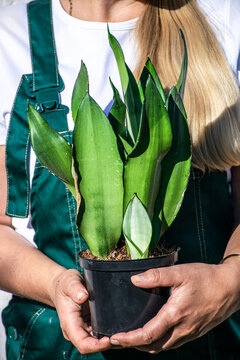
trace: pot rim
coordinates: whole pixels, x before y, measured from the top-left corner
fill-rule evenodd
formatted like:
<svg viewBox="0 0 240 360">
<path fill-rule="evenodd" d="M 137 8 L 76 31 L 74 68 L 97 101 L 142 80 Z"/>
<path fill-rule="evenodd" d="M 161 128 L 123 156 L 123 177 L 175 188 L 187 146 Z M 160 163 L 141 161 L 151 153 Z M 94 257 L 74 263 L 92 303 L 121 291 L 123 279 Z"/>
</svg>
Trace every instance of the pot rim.
<svg viewBox="0 0 240 360">
<path fill-rule="evenodd" d="M 165 254 L 154 257 L 141 259 L 119 260 L 99 260 L 84 258 L 79 255 L 80 263 L 81 267 L 87 270 L 98 271 L 137 271 L 146 270 L 159 267 L 170 266 L 177 262 L 178 258 L 178 253 L 181 247 L 175 246 L 170 246 L 174 249 L 169 253 Z"/>
</svg>

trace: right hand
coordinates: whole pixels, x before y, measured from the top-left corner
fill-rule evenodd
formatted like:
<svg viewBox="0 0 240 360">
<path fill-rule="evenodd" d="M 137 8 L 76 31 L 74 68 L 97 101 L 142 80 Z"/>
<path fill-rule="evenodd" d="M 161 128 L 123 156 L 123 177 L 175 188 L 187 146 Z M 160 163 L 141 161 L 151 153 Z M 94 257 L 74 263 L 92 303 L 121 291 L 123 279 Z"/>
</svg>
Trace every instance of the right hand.
<svg viewBox="0 0 240 360">
<path fill-rule="evenodd" d="M 81 354 L 86 354 L 100 352 L 111 348 L 110 340 L 107 336 L 100 339 L 94 338 L 91 334 L 90 314 L 88 304 L 88 292 L 82 283 L 82 279 L 80 272 L 74 269 L 64 270 L 64 271 L 54 279 L 53 288 L 51 298 L 54 305 L 58 313 L 60 323 L 65 339 L 71 341 Z"/>
</svg>

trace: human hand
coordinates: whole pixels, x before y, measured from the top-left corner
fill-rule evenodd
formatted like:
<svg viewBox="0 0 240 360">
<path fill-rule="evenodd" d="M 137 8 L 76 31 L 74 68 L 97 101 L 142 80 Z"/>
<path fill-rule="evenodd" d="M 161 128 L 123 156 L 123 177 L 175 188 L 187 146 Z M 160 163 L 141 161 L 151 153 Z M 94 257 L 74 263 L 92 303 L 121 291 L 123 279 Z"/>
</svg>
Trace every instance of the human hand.
<svg viewBox="0 0 240 360">
<path fill-rule="evenodd" d="M 54 281 L 53 289 L 51 297 L 58 313 L 63 334 L 66 339 L 72 342 L 74 346 L 78 349 L 81 354 L 86 354 L 100 352 L 111 348 L 109 337 L 104 337 L 98 340 L 94 338 L 91 334 L 90 316 L 88 304 L 88 293 L 82 282 L 81 274 L 77 270 L 71 269 L 62 272 Z"/>
<path fill-rule="evenodd" d="M 170 297 L 166 304 L 162 307 L 156 316 L 141 328 L 127 333 L 121 333 L 113 335 L 110 339 L 112 345 L 120 345 L 123 347 L 135 347 L 139 350 L 151 353 L 157 353 L 163 350 L 175 349 L 185 343 L 203 335 L 211 329 L 220 323 L 240 308 L 240 289 L 239 278 L 240 268 L 239 263 L 229 261 L 221 265 L 210 265 L 197 263 L 178 265 L 166 268 L 151 269 L 139 275 L 131 277 L 134 285 L 143 288 L 152 288 L 160 286 L 172 286 L 172 292 Z"/>
</svg>

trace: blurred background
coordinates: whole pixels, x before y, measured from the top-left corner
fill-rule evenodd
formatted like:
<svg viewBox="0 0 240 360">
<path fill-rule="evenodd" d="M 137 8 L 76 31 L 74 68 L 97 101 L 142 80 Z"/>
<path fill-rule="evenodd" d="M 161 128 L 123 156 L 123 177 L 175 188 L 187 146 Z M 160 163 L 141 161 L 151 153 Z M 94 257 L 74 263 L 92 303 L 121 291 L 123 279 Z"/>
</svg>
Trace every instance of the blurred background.
<svg viewBox="0 0 240 360">
<path fill-rule="evenodd" d="M 13 4 L 19 2 L 26 2 L 28 1 L 20 0 L 0 0 L 0 4 L 1 6 L 5 6 Z"/>
</svg>

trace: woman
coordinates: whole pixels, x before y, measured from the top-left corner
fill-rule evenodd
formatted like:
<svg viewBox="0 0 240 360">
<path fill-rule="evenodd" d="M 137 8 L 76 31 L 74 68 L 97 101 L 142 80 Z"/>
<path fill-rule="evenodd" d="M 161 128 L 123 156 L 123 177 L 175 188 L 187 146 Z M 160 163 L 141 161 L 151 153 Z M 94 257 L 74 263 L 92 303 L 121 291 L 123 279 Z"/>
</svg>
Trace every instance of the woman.
<svg viewBox="0 0 240 360">
<path fill-rule="evenodd" d="M 218 1 L 172 0 L 165 1 L 103 0 L 36 0 L 28 7 L 21 5 L 3 10 L 0 16 L 1 60 L 1 75 L 2 85 L 0 90 L 1 126 L 1 195 L 0 287 L 15 295 L 3 313 L 3 321 L 8 333 L 7 348 L 8 359 L 81 359 L 84 353 L 91 359 L 113 358 L 117 356 L 164 359 L 237 359 L 239 355 L 240 333 L 239 297 L 240 249 L 240 196 L 239 185 L 240 144 L 239 91 L 233 75 L 237 70 L 240 33 L 237 14 L 240 10 L 237 0 L 223 1 L 223 8 L 219 9 Z M 137 76 L 148 55 L 155 64 L 166 89 L 176 82 L 182 56 L 181 41 L 177 30 L 181 27 L 186 38 L 189 55 L 189 68 L 185 98 L 193 146 L 193 165 L 190 182 L 179 215 L 166 235 L 167 241 L 181 246 L 180 264 L 168 269 L 154 269 L 132 279 L 134 285 L 143 287 L 173 286 L 172 295 L 159 314 L 141 329 L 125 334 L 116 334 L 111 338 L 93 339 L 87 319 L 87 293 L 82 283 L 77 257 L 84 244 L 77 231 L 75 221 L 75 203 L 63 185 L 36 162 L 33 154 L 29 152 L 29 140 L 26 112 L 28 101 L 34 104 L 52 126 L 70 140 L 73 124 L 69 112 L 71 94 L 81 59 L 87 64 L 90 80 L 90 93 L 107 113 L 111 105 L 112 94 L 108 81 L 109 74 L 114 83 L 120 88 L 115 62 L 107 42 L 106 22 L 110 23 L 110 30 L 120 41 L 128 63 Z M 229 193 L 225 170 L 232 167 L 232 202 Z M 33 234 L 36 247 L 27 241 Z M 138 348 L 118 352 L 115 348 Z M 29 207 L 34 230 L 30 227 Z M 221 259 L 233 254 L 217 266 Z M 217 33 L 217 40 L 212 29 Z"/>
</svg>

